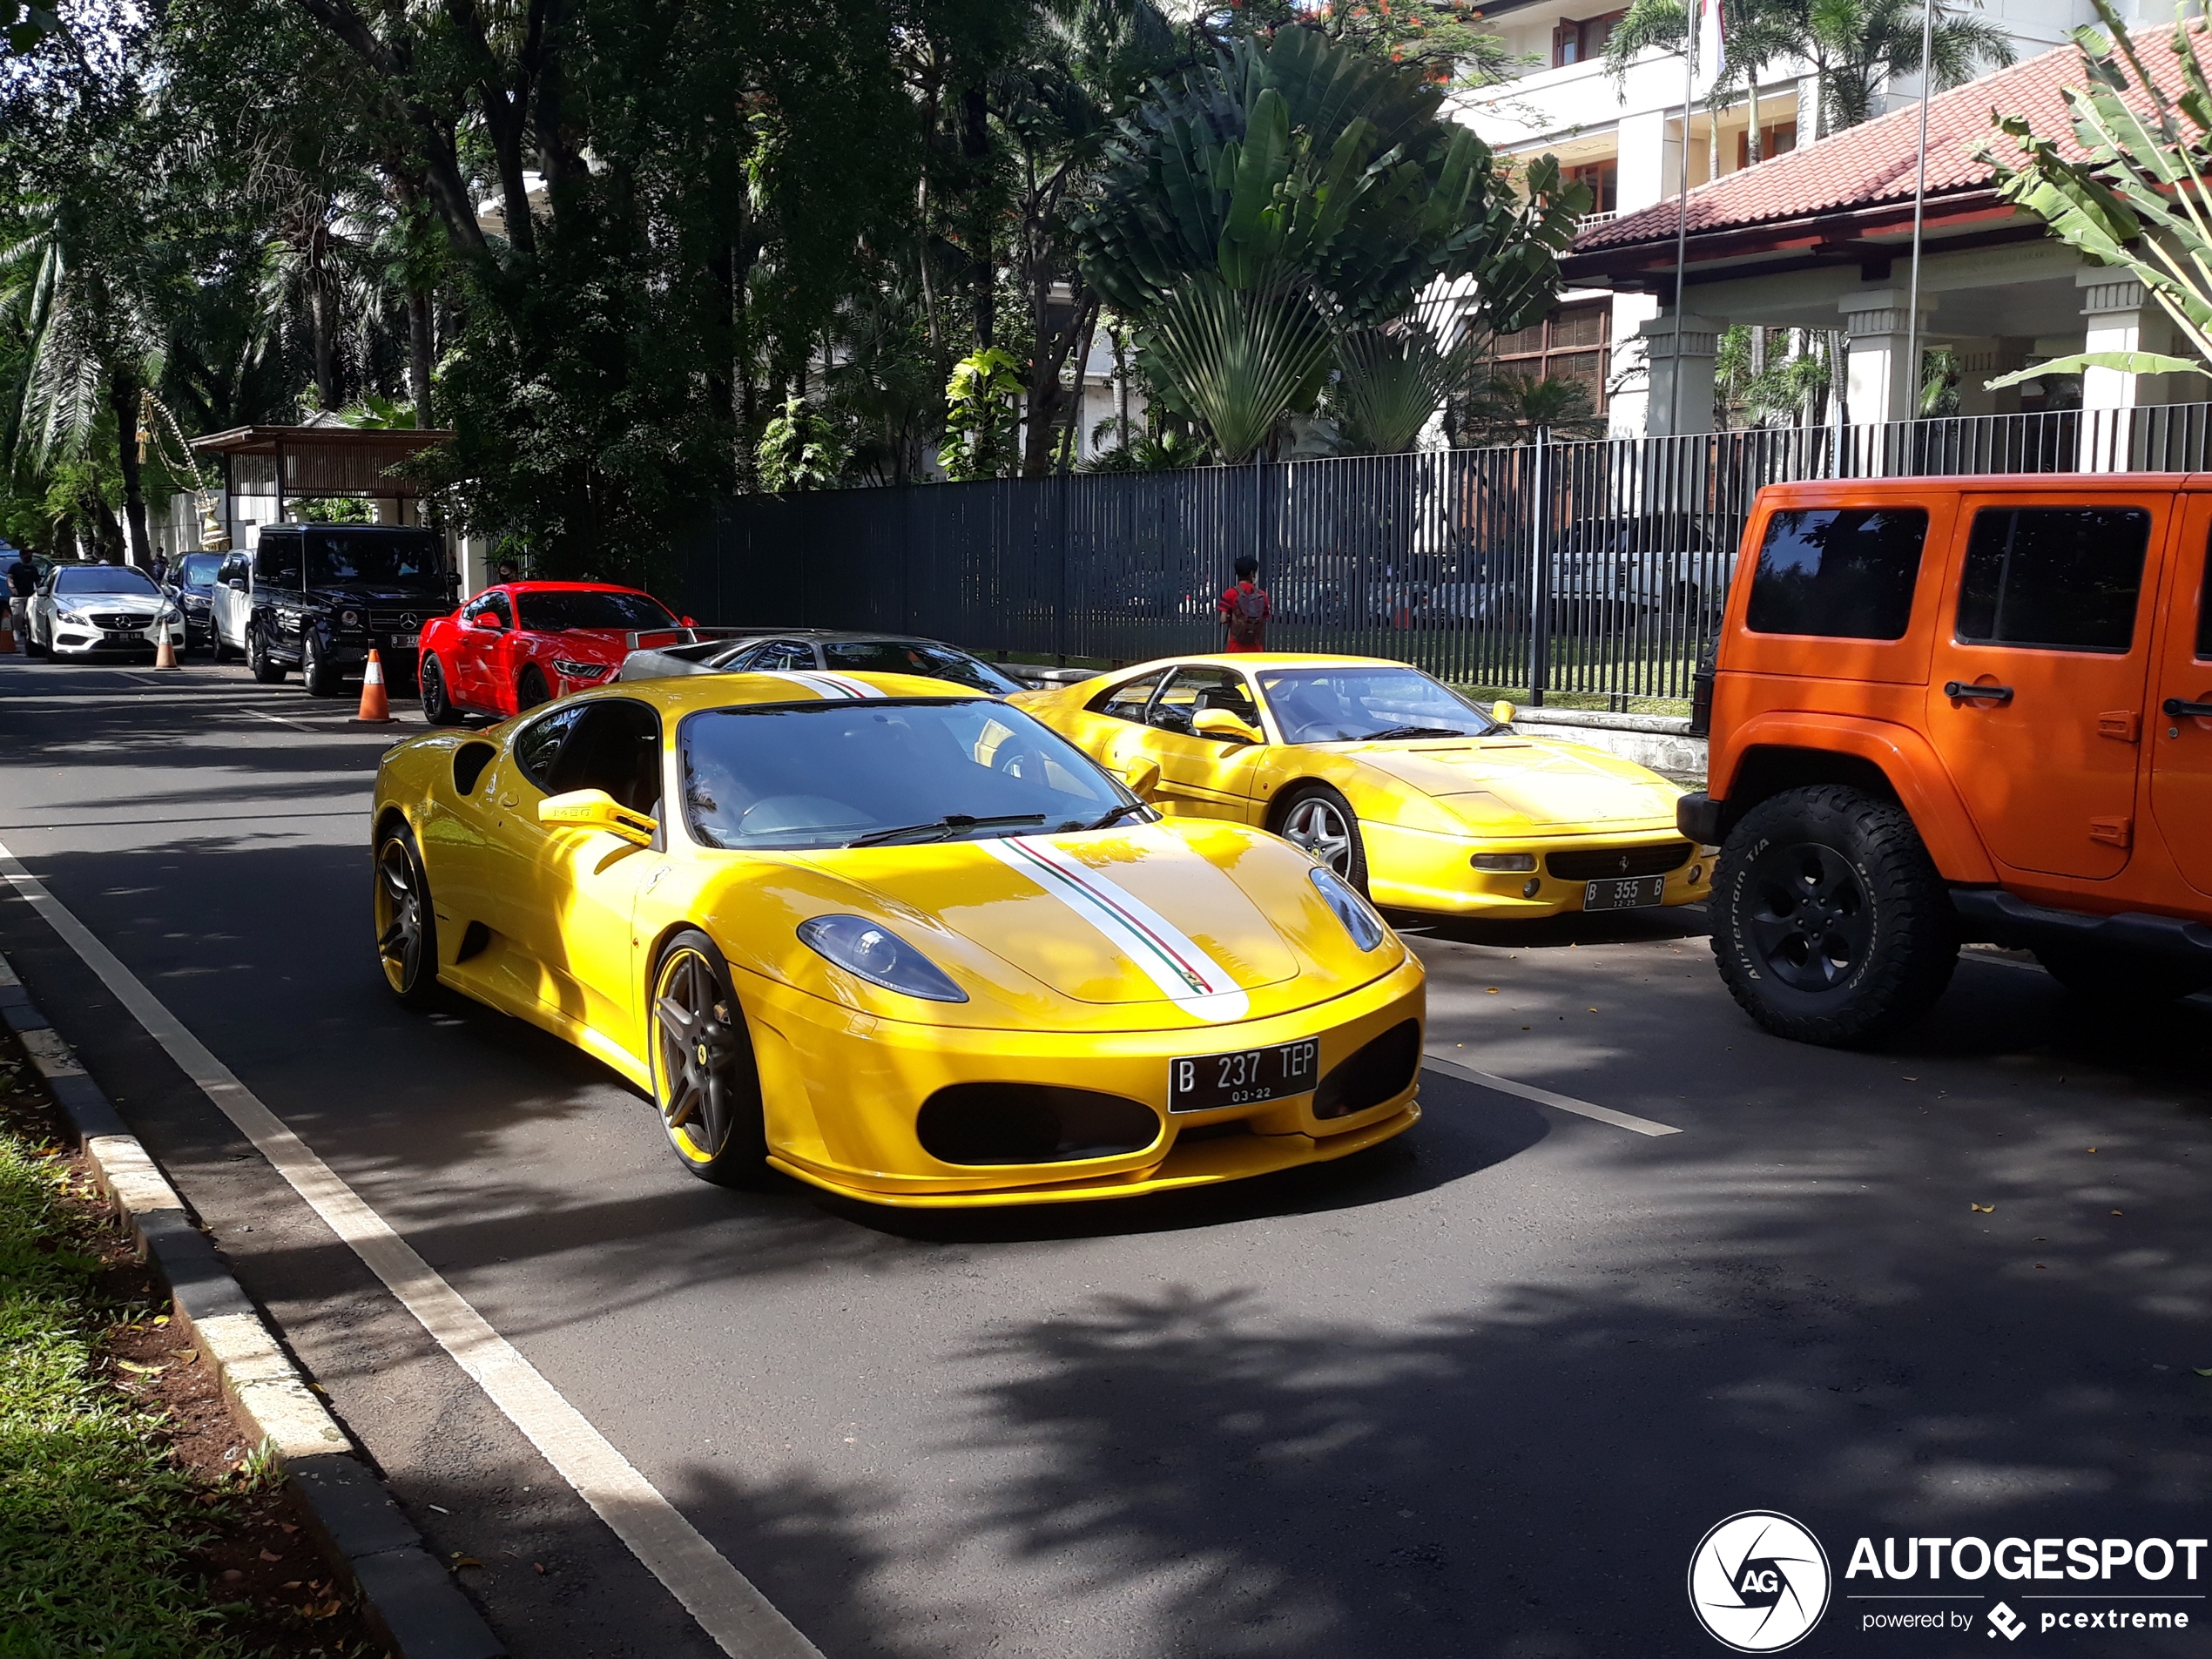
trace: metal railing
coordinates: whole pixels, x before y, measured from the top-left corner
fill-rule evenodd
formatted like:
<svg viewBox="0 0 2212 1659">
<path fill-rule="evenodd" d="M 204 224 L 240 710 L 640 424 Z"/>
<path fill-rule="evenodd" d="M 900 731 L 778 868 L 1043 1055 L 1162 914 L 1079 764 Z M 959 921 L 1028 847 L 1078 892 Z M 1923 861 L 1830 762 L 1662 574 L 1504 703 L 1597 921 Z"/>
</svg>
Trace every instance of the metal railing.
<svg viewBox="0 0 2212 1659">
<path fill-rule="evenodd" d="M 1818 478 L 1942 475 L 2197 470 L 2212 465 L 2212 404 L 1934 420 L 1853 428 L 1782 428 L 1183 470 L 737 497 L 679 548 L 675 584 L 686 611 L 721 625 L 866 628 L 939 637 L 981 652 L 1120 664 L 1219 646 L 1216 605 L 1239 555 L 1257 555 L 1274 604 L 1270 647 L 1407 659 L 1453 683 L 1615 708 L 1688 699 L 1697 661 L 1713 637 L 1743 528 L 1760 487 Z"/>
</svg>

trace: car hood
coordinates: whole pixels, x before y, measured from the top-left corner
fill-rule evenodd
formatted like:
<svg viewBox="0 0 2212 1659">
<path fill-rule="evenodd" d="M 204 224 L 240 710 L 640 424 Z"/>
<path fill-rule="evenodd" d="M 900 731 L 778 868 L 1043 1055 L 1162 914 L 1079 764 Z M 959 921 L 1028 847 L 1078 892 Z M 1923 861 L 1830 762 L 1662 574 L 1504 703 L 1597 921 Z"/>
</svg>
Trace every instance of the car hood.
<svg viewBox="0 0 2212 1659">
<path fill-rule="evenodd" d="M 1399 966 L 1405 950 L 1393 935 L 1375 950 L 1361 953 L 1311 882 L 1312 862 L 1289 845 L 1240 826 L 1165 823 L 1107 831 L 880 848 L 825 850 L 751 860 L 716 908 L 731 920 L 715 931 L 732 956 L 767 954 L 763 968 L 799 988 L 894 1017 L 997 1027 L 1049 1024 L 1105 1029 L 1204 1025 L 1278 1013 L 1345 994 Z M 968 994 L 968 1004 L 924 1004 L 877 989 L 831 966 L 796 940 L 798 922 L 827 914 L 857 914 L 883 923 L 928 955 Z M 764 927 L 762 900 L 786 914 Z M 748 902 L 734 902 L 738 887 L 752 889 Z"/>
<path fill-rule="evenodd" d="M 1680 789 L 1645 768 L 1583 745 L 1548 739 L 1503 735 L 1491 738 L 1346 745 L 1365 765 L 1430 797 L 1460 821 L 1486 833 L 1509 833 L 1654 821 L 1671 824 Z"/>
<path fill-rule="evenodd" d="M 71 593 L 51 596 L 57 608 L 64 606 L 83 610 L 145 615 L 150 617 L 158 612 L 166 602 L 164 597 L 132 592 Z"/>
</svg>

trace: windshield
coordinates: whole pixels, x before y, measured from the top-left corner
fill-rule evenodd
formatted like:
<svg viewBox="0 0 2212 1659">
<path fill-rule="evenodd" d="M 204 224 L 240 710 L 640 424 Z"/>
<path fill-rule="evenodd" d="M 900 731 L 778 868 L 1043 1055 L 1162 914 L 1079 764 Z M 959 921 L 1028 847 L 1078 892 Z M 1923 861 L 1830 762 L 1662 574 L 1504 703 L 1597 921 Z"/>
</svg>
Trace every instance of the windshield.
<svg viewBox="0 0 2212 1659">
<path fill-rule="evenodd" d="M 405 536 L 349 536 L 342 532 L 309 532 L 305 535 L 308 587 L 355 584 L 433 589 L 442 587 L 443 572 L 440 550 L 435 538 L 428 532 Z"/>
<path fill-rule="evenodd" d="M 998 695 L 1022 690 L 1016 682 L 976 658 L 952 648 L 920 642 L 888 639 L 881 640 L 826 642 L 822 648 L 827 668 L 835 671 L 910 674 L 947 680 Z"/>
<path fill-rule="evenodd" d="M 664 630 L 680 626 L 674 616 L 658 601 L 643 593 L 620 590 L 571 590 L 517 593 L 516 597 L 519 608 L 519 627 L 526 631 L 556 632 L 571 630 Z"/>
<path fill-rule="evenodd" d="M 180 564 L 178 579 L 182 585 L 192 588 L 209 588 L 213 584 L 223 556 L 216 554 L 193 554 L 186 556 Z"/>
<path fill-rule="evenodd" d="M 64 567 L 57 575 L 53 591 L 58 594 L 80 593 L 122 593 L 157 596 L 159 590 L 146 574 L 133 568 L 117 566 Z"/>
<path fill-rule="evenodd" d="M 695 838 L 709 846 L 733 849 L 782 849 L 837 846 L 911 825 L 917 841 L 987 835 L 1060 832 L 1086 826 L 1135 798 L 1074 747 L 1024 713 L 994 701 L 914 702 L 868 699 L 707 710 L 687 718 L 680 731 L 686 819 Z M 1022 822 L 940 826 L 947 815 Z"/>
<path fill-rule="evenodd" d="M 1260 685 L 1286 742 L 1294 744 L 1352 741 L 1386 737 L 1481 735 L 1495 729 L 1494 723 L 1440 683 L 1412 668 L 1349 666 L 1261 671 Z"/>
</svg>

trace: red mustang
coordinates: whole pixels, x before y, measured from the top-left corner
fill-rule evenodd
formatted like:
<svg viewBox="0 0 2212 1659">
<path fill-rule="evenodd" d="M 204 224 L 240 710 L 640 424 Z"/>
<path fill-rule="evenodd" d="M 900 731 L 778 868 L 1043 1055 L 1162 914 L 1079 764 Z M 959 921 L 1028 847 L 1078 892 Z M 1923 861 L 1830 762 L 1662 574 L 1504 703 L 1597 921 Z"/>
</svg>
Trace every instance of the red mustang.
<svg viewBox="0 0 2212 1659">
<path fill-rule="evenodd" d="M 451 615 L 430 621 L 421 629 L 418 674 L 422 711 L 431 725 L 452 725 L 471 711 L 506 717 L 615 677 L 629 651 L 693 641 L 690 618 L 679 619 L 658 600 L 640 590 L 599 583 L 529 581 L 485 589 Z"/>
</svg>

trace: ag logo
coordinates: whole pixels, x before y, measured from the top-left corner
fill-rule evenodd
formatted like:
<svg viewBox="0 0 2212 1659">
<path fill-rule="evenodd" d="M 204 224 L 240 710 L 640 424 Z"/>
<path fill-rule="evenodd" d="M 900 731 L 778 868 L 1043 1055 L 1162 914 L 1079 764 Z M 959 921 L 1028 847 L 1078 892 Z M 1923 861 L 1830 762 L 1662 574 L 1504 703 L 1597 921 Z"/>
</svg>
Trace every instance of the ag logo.
<svg viewBox="0 0 2212 1659">
<path fill-rule="evenodd" d="M 1694 1551 L 1689 1575 L 1689 1595 L 1698 1622 L 1721 1643 L 1741 1653 L 1773 1653 L 1792 1646 L 1811 1631 L 1824 1613 L 1831 1593 L 1831 1571 L 1824 1552 L 1811 1532 L 1792 1519 L 1773 1512 L 1747 1511 L 1728 1518 L 1710 1529 Z"/>
</svg>

